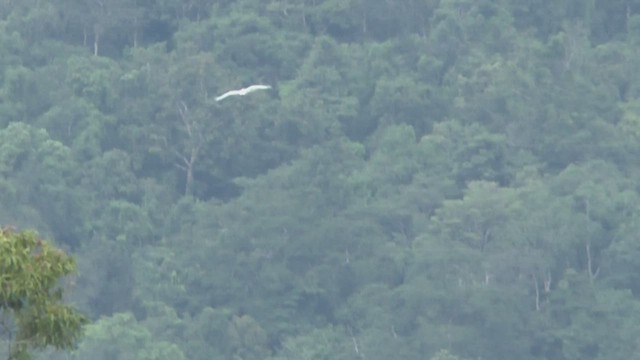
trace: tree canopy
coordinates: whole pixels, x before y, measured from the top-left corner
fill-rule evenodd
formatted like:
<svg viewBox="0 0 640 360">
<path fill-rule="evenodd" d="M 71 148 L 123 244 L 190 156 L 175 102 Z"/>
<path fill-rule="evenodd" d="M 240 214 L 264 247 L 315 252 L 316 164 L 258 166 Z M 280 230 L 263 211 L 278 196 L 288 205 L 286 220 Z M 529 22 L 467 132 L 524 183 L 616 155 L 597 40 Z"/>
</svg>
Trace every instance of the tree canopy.
<svg viewBox="0 0 640 360">
<path fill-rule="evenodd" d="M 46 284 L 55 288 L 78 260 L 74 291 L 67 299 L 91 320 L 84 337 L 40 337 L 33 345 L 60 345 L 67 353 L 45 350 L 41 358 L 232 359 L 421 359 L 624 360 L 637 358 L 640 332 L 640 244 L 637 240 L 640 191 L 640 2 L 636 0 L 314 0 L 22 1 L 0 1 L 0 223 L 38 231 L 70 255 L 63 255 L 50 248 L 48 264 L 60 266 Z M 28 301 L 25 293 L 4 299 L 7 311 L 29 323 L 28 310 L 50 306 Z M 34 255 L 46 250 L 31 233 L 7 233 L 6 237 L 36 241 L 22 261 L 35 268 Z M 215 101 L 218 95 L 253 84 L 269 84 L 272 89 Z M 84 320 L 74 317 L 70 329 L 78 329 Z"/>
<path fill-rule="evenodd" d="M 60 281 L 75 269 L 75 263 L 73 259 L 46 241 L 39 239 L 33 231 L 16 232 L 10 228 L 3 228 L 0 232 L 0 333 L 3 339 L 8 341 L 8 359 L 27 359 L 31 349 L 40 349 L 50 346 L 60 349 L 72 349 L 82 333 L 82 327 L 88 320 L 72 308 L 62 303 L 65 288 L 60 286 Z"/>
</svg>

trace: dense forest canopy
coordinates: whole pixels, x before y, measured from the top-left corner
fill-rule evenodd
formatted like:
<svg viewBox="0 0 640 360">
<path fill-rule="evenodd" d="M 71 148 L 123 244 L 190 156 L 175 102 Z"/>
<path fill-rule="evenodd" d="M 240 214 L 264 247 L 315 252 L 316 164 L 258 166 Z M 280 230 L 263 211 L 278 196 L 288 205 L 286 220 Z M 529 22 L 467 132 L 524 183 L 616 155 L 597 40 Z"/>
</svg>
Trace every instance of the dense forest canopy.
<svg viewBox="0 0 640 360">
<path fill-rule="evenodd" d="M 42 354 L 49 359 L 380 359 L 628 360 L 639 356 L 640 320 L 640 99 L 640 1 L 632 0 L 56 0 L 0 0 L 0 223 L 36 229 L 77 258 L 79 273 L 71 301 L 93 320 L 74 352 Z M 218 95 L 253 84 L 269 84 L 272 89 L 215 101 Z"/>
</svg>

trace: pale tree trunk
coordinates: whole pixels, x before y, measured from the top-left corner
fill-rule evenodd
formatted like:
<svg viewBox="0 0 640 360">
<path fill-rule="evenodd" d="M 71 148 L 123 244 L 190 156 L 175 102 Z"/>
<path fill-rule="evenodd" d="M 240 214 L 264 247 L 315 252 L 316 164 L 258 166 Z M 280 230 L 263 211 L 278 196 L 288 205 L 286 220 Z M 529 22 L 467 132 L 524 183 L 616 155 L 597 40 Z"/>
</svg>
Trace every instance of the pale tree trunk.
<svg viewBox="0 0 640 360">
<path fill-rule="evenodd" d="M 532 278 L 534 283 L 535 293 L 535 305 L 536 311 L 540 311 L 540 296 L 539 285 L 537 277 L 535 274 L 532 274 Z"/>
<path fill-rule="evenodd" d="M 199 148 L 192 147 L 190 150 L 190 154 L 188 157 L 183 155 L 176 151 L 176 155 L 181 159 L 181 163 L 175 164 L 180 168 L 184 170 L 186 175 L 185 186 L 185 195 L 190 195 L 191 193 L 192 185 L 194 177 L 193 174 L 195 162 L 197 158 Z"/>
<path fill-rule="evenodd" d="M 591 245 L 589 240 L 588 239 L 585 243 L 585 247 L 587 258 L 587 269 L 590 281 L 593 282 L 598 275 L 601 267 L 597 267 L 594 272 L 593 267 L 593 263 L 591 251 Z"/>
<path fill-rule="evenodd" d="M 137 15 L 134 19 L 134 23 L 133 30 L 134 30 L 133 35 L 133 47 L 136 48 L 138 47 L 138 19 Z"/>
<path fill-rule="evenodd" d="M 552 281 L 551 274 L 550 270 L 547 269 L 546 278 L 544 281 L 543 286 L 544 284 L 544 289 L 545 293 L 549 293 L 551 290 L 551 283 Z"/>
<path fill-rule="evenodd" d="M 99 42 L 99 34 L 96 33 L 94 39 L 94 47 L 93 45 L 94 51 L 94 56 L 98 56 Z"/>
<path fill-rule="evenodd" d="M 99 48 L 100 34 L 101 32 L 99 28 L 99 25 L 95 24 L 97 25 L 94 25 L 94 33 L 93 52 L 94 56 L 98 56 L 99 52 Z"/>
<path fill-rule="evenodd" d="M 194 167 L 203 143 L 202 134 L 196 129 L 197 123 L 189 118 L 189 110 L 186 104 L 182 100 L 178 107 L 178 112 L 181 120 L 189 137 L 190 143 L 188 147 L 185 151 L 187 154 L 178 151 L 174 149 L 174 153 L 181 160 L 175 165 L 185 171 L 185 195 L 190 195 L 192 191 L 192 186 L 194 179 Z"/>
<path fill-rule="evenodd" d="M 363 35 L 367 34 L 367 18 L 366 13 L 363 13 L 362 22 L 362 27 Z"/>
<path fill-rule="evenodd" d="M 349 328 L 350 333 L 352 342 L 354 347 L 354 350 L 357 356 L 364 358 L 365 357 L 363 353 L 361 351 L 359 346 L 358 341 L 353 332 L 351 328 Z"/>
<path fill-rule="evenodd" d="M 98 22 L 96 17 L 96 22 L 93 27 L 94 31 L 94 41 L 93 46 L 94 52 L 94 56 L 98 56 L 99 52 L 99 43 L 102 31 L 104 30 L 101 25 L 99 21 Z M 100 0 L 96 0 L 97 3 L 100 7 L 100 17 L 104 16 L 105 14 L 105 4 Z"/>
<path fill-rule="evenodd" d="M 589 278 L 592 283 L 597 276 L 599 272 L 600 268 L 598 267 L 594 272 L 593 265 L 593 259 L 591 251 L 591 240 L 588 238 L 585 242 L 585 248 L 587 259 L 587 270 Z M 586 215 L 588 220 L 590 220 L 590 204 L 588 198 L 585 201 L 585 209 Z"/>
</svg>

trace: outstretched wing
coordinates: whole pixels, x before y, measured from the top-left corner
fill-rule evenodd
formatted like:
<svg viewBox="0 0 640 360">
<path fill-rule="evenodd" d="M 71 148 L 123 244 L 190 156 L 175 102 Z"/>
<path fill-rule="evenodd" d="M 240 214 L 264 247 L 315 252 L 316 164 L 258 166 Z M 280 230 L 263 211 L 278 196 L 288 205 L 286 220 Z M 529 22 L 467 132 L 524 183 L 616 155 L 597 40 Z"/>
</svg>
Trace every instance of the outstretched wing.
<svg viewBox="0 0 640 360">
<path fill-rule="evenodd" d="M 244 89 L 242 89 L 246 91 L 246 93 L 252 92 L 258 90 L 264 90 L 269 89 L 272 87 L 268 85 L 264 85 L 256 84 L 257 85 L 252 85 Z"/>
<path fill-rule="evenodd" d="M 258 90 L 264 90 L 269 89 L 272 87 L 268 85 L 261 85 L 257 84 L 259 85 L 252 85 L 246 88 L 245 88 L 238 90 L 233 90 L 229 91 L 226 93 L 215 98 L 216 101 L 220 101 L 227 97 L 232 96 L 241 95 L 245 95 L 251 92 Z"/>
<path fill-rule="evenodd" d="M 227 97 L 237 95 L 242 95 L 240 90 L 233 90 L 231 91 L 229 91 L 215 98 L 215 101 L 220 101 Z"/>
</svg>

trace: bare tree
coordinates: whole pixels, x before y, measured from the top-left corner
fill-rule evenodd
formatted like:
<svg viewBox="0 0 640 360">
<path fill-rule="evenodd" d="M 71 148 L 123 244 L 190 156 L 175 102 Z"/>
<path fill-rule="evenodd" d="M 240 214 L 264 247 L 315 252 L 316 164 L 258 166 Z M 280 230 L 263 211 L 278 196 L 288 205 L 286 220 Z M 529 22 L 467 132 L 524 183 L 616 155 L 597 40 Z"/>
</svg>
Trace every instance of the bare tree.
<svg viewBox="0 0 640 360">
<path fill-rule="evenodd" d="M 179 101 L 177 108 L 178 116 L 181 121 L 188 138 L 186 146 L 181 151 L 173 147 L 172 150 L 176 158 L 175 165 L 184 171 L 186 176 L 185 185 L 185 195 L 190 195 L 192 190 L 192 186 L 194 178 L 194 168 L 200 152 L 205 142 L 203 134 L 199 128 L 198 123 L 190 113 L 189 109 L 184 101 Z"/>
</svg>

